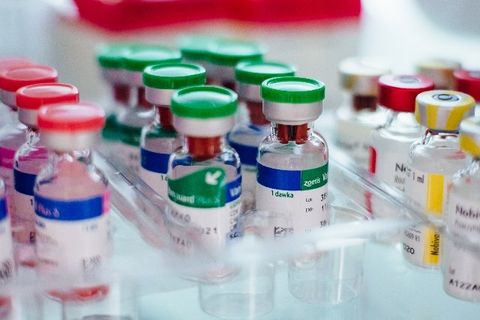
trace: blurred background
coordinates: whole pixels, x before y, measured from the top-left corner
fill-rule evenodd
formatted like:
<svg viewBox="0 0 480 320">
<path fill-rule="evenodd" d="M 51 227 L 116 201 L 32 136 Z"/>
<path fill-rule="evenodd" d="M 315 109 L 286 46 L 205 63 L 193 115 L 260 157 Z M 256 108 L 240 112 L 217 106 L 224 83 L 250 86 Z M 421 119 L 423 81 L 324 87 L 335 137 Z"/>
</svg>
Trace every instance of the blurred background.
<svg viewBox="0 0 480 320">
<path fill-rule="evenodd" d="M 346 57 L 355 55 L 372 56 L 390 65 L 394 72 L 414 72 L 413 64 L 420 59 L 432 57 L 451 58 L 461 61 L 466 68 L 480 68 L 480 60 L 477 53 L 480 49 L 480 24 L 477 18 L 480 8 L 478 0 L 235 0 L 0 0 L 0 57 L 19 56 L 28 57 L 42 63 L 50 64 L 58 69 L 62 81 L 71 82 L 79 87 L 83 99 L 99 101 L 107 92 L 97 70 L 93 51 L 98 44 L 109 41 L 128 40 L 155 42 L 173 46 L 178 35 L 194 33 L 229 36 L 236 38 L 256 40 L 268 47 L 268 58 L 295 64 L 301 74 L 318 78 L 327 84 L 326 108 L 335 108 L 340 100 L 336 69 L 338 62 Z"/>
</svg>

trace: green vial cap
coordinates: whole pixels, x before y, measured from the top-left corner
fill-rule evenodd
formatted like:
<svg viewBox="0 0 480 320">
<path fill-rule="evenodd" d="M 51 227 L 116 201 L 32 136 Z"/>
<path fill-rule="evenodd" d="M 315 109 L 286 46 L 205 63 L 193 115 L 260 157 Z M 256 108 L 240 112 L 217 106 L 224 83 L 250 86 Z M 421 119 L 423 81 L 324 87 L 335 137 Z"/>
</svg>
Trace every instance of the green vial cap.
<svg viewBox="0 0 480 320">
<path fill-rule="evenodd" d="M 174 115 L 181 118 L 195 118 L 200 119 L 219 118 L 232 116 L 235 114 L 237 107 L 237 94 L 231 90 L 223 87 L 207 85 L 203 85 L 201 86 L 194 86 L 181 89 L 175 92 L 172 97 L 171 106 L 171 110 Z"/>
<path fill-rule="evenodd" d="M 124 68 L 129 71 L 139 72 L 143 72 L 146 67 L 151 65 L 164 63 L 181 62 L 181 53 L 176 50 L 160 46 L 148 45 L 138 45 L 132 48 L 123 56 L 122 63 Z"/>
<path fill-rule="evenodd" d="M 214 44 L 210 46 L 208 53 L 208 59 L 212 64 L 232 67 L 236 66 L 239 62 L 244 61 L 260 61 L 263 59 L 264 51 L 261 47 L 254 43 L 250 42 L 233 41 L 229 40 L 229 41 L 223 40 L 225 41 L 219 41 Z"/>
<path fill-rule="evenodd" d="M 190 36 L 184 36 L 179 39 L 178 44 L 180 50 L 183 57 L 190 60 L 197 60 L 201 61 L 203 60 L 207 60 L 208 56 L 209 48 L 215 44 L 219 39 L 214 37 L 203 35 L 192 35 Z"/>
<path fill-rule="evenodd" d="M 145 69 L 143 75 L 143 82 L 145 86 L 158 89 L 179 89 L 184 87 L 205 84 L 206 78 L 206 72 L 204 68 L 198 65 L 182 63 L 170 63 L 166 64 L 162 64 L 150 66 Z"/>
<path fill-rule="evenodd" d="M 295 68 L 291 65 L 275 62 L 248 61 L 250 62 L 242 62 L 237 65 L 235 69 L 235 76 L 237 81 L 242 83 L 256 85 L 261 85 L 263 81 L 274 77 L 287 76 L 294 76 L 295 72 Z"/>
<path fill-rule="evenodd" d="M 96 52 L 96 57 L 99 65 L 103 68 L 114 69 L 118 69 L 122 68 L 122 64 L 124 55 L 135 45 L 127 43 L 111 43 L 99 47 Z"/>
<path fill-rule="evenodd" d="M 325 97 L 325 85 L 321 82 L 314 79 L 290 76 L 285 77 L 278 77 L 265 80 L 261 85 L 261 95 L 263 99 L 271 102 L 282 103 L 288 103 L 297 104 L 321 102 Z"/>
</svg>

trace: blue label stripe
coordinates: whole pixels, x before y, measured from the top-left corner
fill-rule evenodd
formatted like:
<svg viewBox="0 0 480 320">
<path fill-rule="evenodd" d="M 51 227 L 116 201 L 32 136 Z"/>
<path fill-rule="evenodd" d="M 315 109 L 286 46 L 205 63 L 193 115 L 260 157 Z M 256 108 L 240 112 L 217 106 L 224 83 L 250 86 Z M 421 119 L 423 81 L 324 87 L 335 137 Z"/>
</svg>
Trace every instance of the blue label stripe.
<svg viewBox="0 0 480 320">
<path fill-rule="evenodd" d="M 236 179 L 228 183 L 225 187 L 226 193 L 226 198 L 225 196 L 226 203 L 232 202 L 233 201 L 237 199 L 241 196 L 242 189 L 241 188 L 242 178 L 240 174 Z"/>
<path fill-rule="evenodd" d="M 94 218 L 101 216 L 103 212 L 104 198 L 101 196 L 79 200 L 70 200 L 66 201 L 50 199 L 40 196 L 36 194 L 34 199 L 36 216 L 52 220 L 67 221 L 76 221 Z"/>
<path fill-rule="evenodd" d="M 254 146 L 250 146 L 237 143 L 230 140 L 228 142 L 231 147 L 236 150 L 240 157 L 240 158 L 242 165 L 246 165 L 255 166 L 257 162 L 258 147 Z"/>
<path fill-rule="evenodd" d="M 168 165 L 170 154 L 158 153 L 147 150 L 142 148 L 141 151 L 141 166 L 146 170 L 158 173 L 166 174 L 168 170 Z"/>
<path fill-rule="evenodd" d="M 257 182 L 265 187 L 282 190 L 298 191 L 302 190 L 301 185 L 301 177 L 302 171 L 298 170 L 283 170 L 270 168 L 258 163 L 257 166 Z"/>
<path fill-rule="evenodd" d="M 0 220 L 2 220 L 6 218 L 8 214 L 7 215 L 7 210 L 6 199 L 4 198 L 0 198 Z"/>
<path fill-rule="evenodd" d="M 19 171 L 16 169 L 14 169 L 14 186 L 16 191 L 26 195 L 33 196 L 34 194 L 34 188 L 35 182 L 37 175 L 33 174 L 26 173 Z"/>
</svg>

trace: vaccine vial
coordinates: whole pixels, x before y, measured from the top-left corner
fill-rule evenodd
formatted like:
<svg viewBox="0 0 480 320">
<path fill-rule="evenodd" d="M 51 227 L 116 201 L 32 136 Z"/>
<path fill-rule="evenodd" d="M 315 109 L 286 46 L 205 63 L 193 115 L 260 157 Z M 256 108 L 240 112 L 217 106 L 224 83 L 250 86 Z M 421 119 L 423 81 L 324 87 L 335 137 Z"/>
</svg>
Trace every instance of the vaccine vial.
<svg viewBox="0 0 480 320">
<path fill-rule="evenodd" d="M 467 155 L 459 149 L 458 138 L 458 133 L 460 122 L 473 113 L 475 103 L 472 97 L 461 92 L 446 90 L 433 90 L 419 94 L 416 99 L 416 106 L 415 115 L 418 122 L 427 129 L 423 137 L 412 144 L 409 155 L 408 166 L 411 170 L 407 173 L 406 188 L 406 195 L 423 210 L 425 214 L 433 220 L 442 220 L 444 214 L 447 196 L 447 188 L 454 174 L 468 165 Z M 437 268 L 440 261 L 440 233 L 431 225 L 417 225 L 404 230 L 403 241 L 404 257 L 411 263 L 418 266 L 428 268 Z"/>
<path fill-rule="evenodd" d="M 9 69 L 26 66 L 33 64 L 30 60 L 23 58 L 4 58 L 0 60 L 0 73 L 6 72 Z M 14 117 L 13 121 L 16 121 L 16 116 L 7 105 L 2 102 L 1 94 L 2 90 L 0 88 L 0 111 L 3 115 L 0 120 L 0 126 L 2 127 L 8 124 L 12 121 L 11 117 Z"/>
<path fill-rule="evenodd" d="M 238 123 L 228 135 L 228 142 L 230 146 L 236 150 L 240 157 L 242 165 L 242 189 L 244 206 L 249 207 L 253 206 L 256 183 L 256 171 L 258 148 L 263 139 L 270 134 L 271 128 L 270 122 L 266 119 L 262 111 L 262 99 L 260 95 L 260 91 L 261 83 L 270 78 L 280 76 L 294 76 L 295 70 L 293 66 L 281 63 L 256 61 L 239 63 L 235 69 L 235 74 L 239 99 L 245 105 L 248 115 L 248 121 Z"/>
<path fill-rule="evenodd" d="M 293 232 L 310 232 L 312 229 L 328 225 L 329 219 L 327 208 L 328 164 L 328 148 L 324 139 L 313 130 L 312 123 L 321 115 L 323 108 L 322 104 L 325 94 L 325 87 L 323 83 L 313 79 L 288 76 L 268 79 L 262 83 L 261 94 L 263 101 L 263 111 L 267 119 L 272 122 L 272 133 L 263 140 L 259 147 L 259 152 L 257 160 L 257 176 L 256 199 L 257 209 L 279 214 L 287 214 L 292 222 Z"/>
<path fill-rule="evenodd" d="M 153 122 L 143 128 L 141 138 L 141 150 L 140 154 L 141 162 L 140 177 L 164 199 L 168 198 L 167 174 L 169 158 L 172 152 L 181 146 L 181 140 L 173 126 L 170 105 L 171 97 L 175 91 L 184 87 L 205 84 L 206 77 L 206 73 L 204 68 L 198 65 L 181 63 L 168 63 L 147 67 L 144 72 L 143 79 L 146 90 L 145 93 L 147 101 L 155 106 L 155 114 Z"/>
<path fill-rule="evenodd" d="M 423 75 L 430 79 L 434 82 L 435 89 L 451 90 L 455 89 L 455 85 L 454 72 L 461 69 L 461 63 L 457 61 L 449 59 L 436 58 L 432 58 L 419 61 L 416 65 L 416 67 L 418 74 Z"/>
<path fill-rule="evenodd" d="M 38 112 L 38 127 L 44 144 L 51 152 L 48 164 L 38 175 L 35 183 L 34 196 L 36 219 L 36 237 L 37 273 L 42 281 L 50 281 L 54 283 L 67 283 L 74 288 L 63 287 L 49 290 L 49 295 L 54 299 L 74 301 L 83 301 L 104 297 L 110 288 L 106 285 L 100 285 L 96 277 L 96 271 L 107 263 L 111 255 L 111 241 L 109 215 L 109 202 L 108 181 L 102 172 L 96 168 L 92 162 L 91 148 L 97 143 L 98 137 L 105 123 L 105 114 L 102 109 L 94 105 L 83 103 L 65 103 L 41 107 Z"/>
<path fill-rule="evenodd" d="M 137 45 L 123 55 L 122 63 L 126 79 L 131 89 L 131 101 L 129 107 L 121 112 L 117 118 L 117 127 L 120 134 L 120 143 L 116 150 L 125 160 L 124 162 L 133 173 L 139 174 L 140 168 L 140 141 L 142 128 L 153 121 L 154 115 L 153 106 L 145 99 L 145 88 L 143 82 L 143 71 L 147 66 L 163 63 L 176 62 L 180 62 L 181 58 L 180 52 L 160 46 L 145 46 Z"/>
<path fill-rule="evenodd" d="M 471 156 L 472 160 L 469 166 L 455 174 L 449 189 L 448 202 L 445 214 L 445 224 L 449 232 L 454 236 L 480 236 L 480 195 L 478 191 L 480 187 L 480 118 L 468 118 L 461 123 L 459 141 L 460 149 Z M 480 264 L 480 258 L 477 253 L 468 250 L 461 242 L 455 241 L 448 237 L 444 237 L 442 245 L 442 266 L 444 290 L 451 296 L 468 301 L 480 302 L 480 275 L 478 271 Z"/>
<path fill-rule="evenodd" d="M 9 214 L 8 215 L 5 194 L 5 188 L 3 183 L 0 179 L 0 287 L 7 285 L 12 279 L 15 273 L 14 254 L 12 244 L 12 237 Z M 8 318 L 12 308 L 12 304 L 11 297 L 0 292 L 0 316 L 3 320 L 4 317 Z"/>
<path fill-rule="evenodd" d="M 24 139 L 25 143 L 19 147 L 15 154 L 14 161 L 14 189 L 13 198 L 15 205 L 15 210 L 10 214 L 14 217 L 12 226 L 14 239 L 16 260 L 18 264 L 31 267 L 35 266 L 35 222 L 34 199 L 34 188 L 35 180 L 38 174 L 48 164 L 48 151 L 41 141 L 38 130 L 37 119 L 38 109 L 44 105 L 60 103 L 73 103 L 78 102 L 79 96 L 78 89 L 72 85 L 57 83 L 39 84 L 26 86 L 17 90 L 16 104 L 18 109 L 18 115 L 19 121 L 27 127 L 26 136 Z"/>
<path fill-rule="evenodd" d="M 212 84 L 213 80 L 211 77 L 212 72 L 212 68 L 208 60 L 208 56 L 209 48 L 214 45 L 220 39 L 212 36 L 202 35 L 190 35 L 181 37 L 178 41 L 178 46 L 181 53 L 184 62 L 188 63 L 201 65 L 206 71 L 206 80 L 207 84 Z"/>
<path fill-rule="evenodd" d="M 340 83 L 344 91 L 344 97 L 342 105 L 338 109 L 336 115 L 336 144 L 351 157 L 357 167 L 367 170 L 368 166 L 370 137 L 374 130 L 385 124 L 386 120 L 386 112 L 377 106 L 378 90 L 378 79 L 381 76 L 390 72 L 388 68 L 365 58 L 354 57 L 343 60 L 339 66 Z"/>
<path fill-rule="evenodd" d="M 241 169 L 239 156 L 234 150 L 226 145 L 225 136 L 233 127 L 235 113 L 237 109 L 237 95 L 232 91 L 223 87 L 211 86 L 192 86 L 180 90 L 173 94 L 171 105 L 173 116 L 173 124 L 176 130 L 185 137 L 181 148 L 173 153 L 170 158 L 168 174 L 168 193 L 173 217 L 180 221 L 192 224 L 200 228 L 201 234 L 199 238 L 203 247 L 213 253 L 220 252 L 234 235 L 233 231 L 236 225 L 241 207 Z"/>
<path fill-rule="evenodd" d="M 9 208 L 9 212 L 15 212 L 13 197 L 14 190 L 13 183 L 13 162 L 15 153 L 18 149 L 25 141 L 25 136 L 26 126 L 19 122 L 17 113 L 16 98 L 16 91 L 20 88 L 24 86 L 41 83 L 49 83 L 56 82 L 58 77 L 57 71 L 53 68 L 45 65 L 31 65 L 8 69 L 0 74 L 0 98 L 4 104 L 10 108 L 10 122 L 0 130 L 0 178 L 4 181 L 6 190 L 7 204 Z"/>
<path fill-rule="evenodd" d="M 434 85 L 432 81 L 422 76 L 412 75 L 384 75 L 379 80 L 379 104 L 387 110 L 387 120 L 385 124 L 373 132 L 370 141 L 369 171 L 379 179 L 388 185 L 404 192 L 405 186 L 406 175 L 409 169 L 407 164 L 409 151 L 411 144 L 423 135 L 424 130 L 416 120 L 414 114 L 416 96 L 422 92 L 433 89 Z M 375 214 L 382 215 L 382 210 L 377 209 L 373 209 Z"/>
<path fill-rule="evenodd" d="M 475 115 L 478 116 L 480 115 L 480 70 L 458 70 L 454 72 L 455 84 L 455 88 L 456 90 L 470 95 L 476 100 Z"/>
<path fill-rule="evenodd" d="M 264 51 L 257 43 L 229 40 L 218 40 L 210 45 L 208 52 L 208 59 L 210 66 L 211 74 L 207 76 L 212 80 L 212 84 L 220 85 L 228 88 L 235 91 L 235 67 L 239 62 L 248 61 L 260 61 L 263 59 Z"/>
<path fill-rule="evenodd" d="M 130 99 L 130 88 L 125 78 L 125 73 L 122 69 L 122 59 L 131 46 L 130 44 L 112 43 L 103 46 L 98 49 L 96 56 L 98 64 L 100 68 L 102 77 L 108 85 L 110 90 L 109 101 L 105 104 L 108 115 L 106 121 L 105 128 L 103 129 L 102 136 L 105 141 L 113 143 L 119 141 L 119 135 L 117 129 L 117 115 L 128 106 Z"/>
</svg>

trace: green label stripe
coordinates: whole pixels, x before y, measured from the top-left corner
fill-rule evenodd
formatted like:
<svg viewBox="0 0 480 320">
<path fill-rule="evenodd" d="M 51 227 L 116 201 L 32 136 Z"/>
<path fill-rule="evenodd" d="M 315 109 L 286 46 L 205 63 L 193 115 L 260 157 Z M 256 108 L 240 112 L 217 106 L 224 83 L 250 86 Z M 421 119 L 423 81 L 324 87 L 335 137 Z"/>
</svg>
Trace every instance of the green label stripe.
<svg viewBox="0 0 480 320">
<path fill-rule="evenodd" d="M 168 192 L 170 200 L 178 204 L 189 207 L 200 208 L 216 208 L 225 206 L 226 200 L 225 188 L 226 178 L 225 170 L 219 167 L 211 167 L 197 171 L 178 179 L 168 179 Z"/>
<path fill-rule="evenodd" d="M 133 146 L 140 146 L 140 141 L 141 137 L 142 127 L 135 127 L 124 125 L 117 123 L 117 129 L 120 134 L 120 139 L 122 143 Z"/>
<path fill-rule="evenodd" d="M 324 166 L 312 169 L 301 171 L 301 190 L 309 190 L 319 188 L 327 184 L 328 182 L 328 163 L 324 165 Z"/>
</svg>

